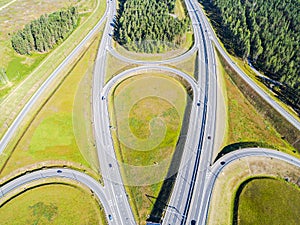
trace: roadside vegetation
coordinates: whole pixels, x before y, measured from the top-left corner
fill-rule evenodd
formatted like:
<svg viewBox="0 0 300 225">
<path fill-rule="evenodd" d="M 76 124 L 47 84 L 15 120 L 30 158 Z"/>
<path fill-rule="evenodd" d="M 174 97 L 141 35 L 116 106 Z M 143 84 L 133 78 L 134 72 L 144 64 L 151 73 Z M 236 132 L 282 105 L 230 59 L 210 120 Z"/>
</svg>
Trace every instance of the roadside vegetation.
<svg viewBox="0 0 300 225">
<path fill-rule="evenodd" d="M 155 201 L 164 201 L 158 198 L 164 180 L 168 178 L 167 175 L 173 176 L 175 172 L 170 175 L 169 170 L 179 137 L 186 106 L 186 92 L 184 87 L 177 81 L 173 78 L 167 77 L 160 74 L 149 73 L 129 78 L 118 84 L 112 92 L 113 99 L 109 104 L 110 117 L 113 124 L 112 133 L 117 156 L 120 164 L 121 171 L 126 189 L 136 220 L 138 224 L 144 224 L 148 217 L 153 213 Z"/>
<path fill-rule="evenodd" d="M 48 15 L 47 14 L 43 15 L 38 19 L 26 24 L 24 29 L 18 31 L 12 36 L 11 43 L 15 51 L 22 55 L 29 55 L 33 51 L 43 53 L 47 52 L 53 48 L 60 42 L 64 41 L 77 26 L 79 17 L 78 13 L 78 9 L 75 7 L 70 7 L 70 8 L 52 13 Z"/>
<path fill-rule="evenodd" d="M 91 116 L 91 103 L 90 101 L 93 67 L 102 33 L 98 33 L 91 42 L 89 47 L 76 63 L 73 67 L 61 74 L 61 81 L 51 87 L 53 91 L 49 91 L 41 102 L 37 103 L 39 108 L 36 114 L 30 114 L 32 118 L 26 127 L 22 127 L 21 131 L 0 157 L 1 177 L 12 174 L 20 168 L 26 167 L 29 170 L 39 163 L 44 166 L 59 165 L 70 165 L 81 170 L 86 170 L 92 175 L 97 174 L 96 178 L 99 179 L 99 168 L 98 159 L 94 144 Z"/>
<path fill-rule="evenodd" d="M 281 100 L 294 108 L 299 115 L 300 109 L 300 79 L 298 66 L 300 63 L 299 51 L 300 23 L 297 11 L 299 4 L 298 0 L 286 1 L 282 1 L 278 0 L 274 1 L 254 1 L 230 0 L 231 1 L 222 0 L 214 1 L 200 0 L 211 19 L 213 25 L 216 29 L 218 35 L 224 44 L 225 48 L 230 52 L 246 61 L 249 59 L 253 65 L 263 72 L 268 77 L 272 80 L 261 77 L 261 81 L 276 93 Z"/>
<path fill-rule="evenodd" d="M 277 88 L 271 83 L 259 76 L 252 70 L 251 66 L 240 58 L 235 56 L 230 56 L 233 60 L 239 67 L 246 74 L 259 86 L 267 93 L 268 93 L 270 97 L 280 105 L 287 111 L 292 115 L 299 121 L 300 121 L 299 113 L 297 110 L 297 106 L 293 105 L 290 104 L 285 98 L 283 94 L 283 91 L 282 93 L 278 91 L 278 88 Z"/>
<path fill-rule="evenodd" d="M 285 181 L 277 179 L 264 177 L 254 177 L 242 183 L 236 194 L 234 207 L 236 211 L 233 220 L 233 225 L 243 225 L 250 224 L 255 225 L 266 224 L 279 225 L 283 224 L 296 225 L 299 223 L 300 211 L 300 187 Z"/>
<path fill-rule="evenodd" d="M 8 7 L 1 11 L 0 23 L 5 25 L 0 36 L 0 55 L 3 57 L 0 63 L 0 67 L 4 67 L 6 75 L 10 83 L 1 86 L 0 97 L 0 109 L 1 113 L 0 118 L 0 136 L 2 136 L 17 114 L 32 95 L 42 83 L 66 57 L 73 49 L 86 35 L 90 30 L 99 20 L 102 16 L 106 7 L 106 2 L 95 0 L 67 1 L 53 0 L 35 1 L 24 0 L 20 2 L 19 5 L 15 2 Z M 77 5 L 80 17 L 80 22 L 78 26 L 70 36 L 62 43 L 50 52 L 42 54 L 34 53 L 28 56 L 22 56 L 16 53 L 11 46 L 9 35 L 21 28 L 26 24 L 44 14 L 49 13 L 74 4 Z"/>
<path fill-rule="evenodd" d="M 104 213 L 102 208 L 97 200 L 87 190 L 80 187 L 71 185 L 57 183 L 55 184 L 51 184 L 39 186 L 28 190 L 19 195 L 16 196 L 10 200 L 5 204 L 1 206 L 0 214 L 1 218 L 1 224 L 5 225 L 9 225 L 13 224 L 17 225 L 28 224 L 42 224 L 46 225 L 54 224 L 58 225 L 65 224 L 97 224 L 102 225 L 106 224 Z"/>
<path fill-rule="evenodd" d="M 128 0 L 124 1 L 120 1 L 120 6 L 115 27 L 114 37 L 117 42 L 128 50 L 139 52 L 152 53 L 158 53 L 177 48 L 182 42 L 185 32 L 188 30 L 190 22 L 188 18 L 180 19 L 170 14 L 174 13 L 175 5 L 176 0 L 166 0 L 160 1 L 152 0 L 148 1 L 138 0 Z"/>
<path fill-rule="evenodd" d="M 217 62 L 218 70 L 223 80 L 224 84 L 223 88 L 224 90 L 225 100 L 227 107 L 227 131 L 224 140 L 223 147 L 217 157 L 218 158 L 227 153 L 234 150 L 245 147 L 264 147 L 281 150 L 282 151 L 293 155 L 297 157 L 300 157 L 299 153 L 285 140 L 282 137 L 276 130 L 269 121 L 265 119 L 247 99 L 239 89 L 228 73 L 230 73 L 227 66 L 223 64 L 221 60 L 218 57 Z"/>
</svg>

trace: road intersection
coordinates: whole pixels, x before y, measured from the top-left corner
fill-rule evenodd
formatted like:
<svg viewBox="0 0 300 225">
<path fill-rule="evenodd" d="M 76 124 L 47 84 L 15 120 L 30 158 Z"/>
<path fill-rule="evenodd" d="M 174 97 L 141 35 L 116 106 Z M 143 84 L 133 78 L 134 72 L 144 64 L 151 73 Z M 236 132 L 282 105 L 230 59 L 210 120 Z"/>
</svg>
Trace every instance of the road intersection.
<svg viewBox="0 0 300 225">
<path fill-rule="evenodd" d="M 102 39 L 100 44 L 94 72 L 93 93 L 93 107 L 95 138 L 104 183 L 104 187 L 90 177 L 83 173 L 74 170 L 59 168 L 36 171 L 20 177 L 0 187 L 2 195 L 6 195 L 11 190 L 38 179 L 44 179 L 50 177 L 63 177 L 79 181 L 91 189 L 101 201 L 107 216 L 111 215 L 113 219 L 108 219 L 109 224 L 135 224 L 134 218 L 124 186 L 120 171 L 120 165 L 116 158 L 110 130 L 110 123 L 107 102 L 109 90 L 127 77 L 134 76 L 149 71 L 156 71 L 169 72 L 186 80 L 192 88 L 194 95 L 187 138 L 173 191 L 163 219 L 163 224 L 189 224 L 193 219 L 199 224 L 205 224 L 211 195 L 215 180 L 222 169 L 231 162 L 250 155 L 266 157 L 266 152 L 268 153 L 267 157 L 274 157 L 300 167 L 299 160 L 286 154 L 271 150 L 246 149 L 237 151 L 224 156 L 216 163 L 212 164 L 212 152 L 215 136 L 215 126 L 217 104 L 216 97 L 216 67 L 213 43 L 226 60 L 253 89 L 258 93 L 298 129 L 300 129 L 299 122 L 268 96 L 234 64 L 220 45 L 198 2 L 194 0 L 185 0 L 188 12 L 192 22 L 195 40 L 191 49 L 184 54 L 174 58 L 158 61 L 147 61 L 130 59 L 121 55 L 112 48 L 112 43 L 113 23 L 116 16 L 116 1 L 108 1 L 106 12 L 103 17 L 88 35 L 72 52 L 44 83 L 26 105 L 6 133 L 0 142 L 0 153 L 4 150 L 14 133 L 33 105 L 65 65 L 67 65 L 82 47 L 100 27 L 106 18 L 106 24 Z M 188 75 L 171 67 L 161 66 L 162 64 L 178 62 L 191 56 L 198 50 L 199 80 L 196 81 Z M 106 62 L 108 52 L 122 61 L 141 65 L 135 68 L 125 71 L 112 78 L 109 82 L 105 84 Z M 226 161 L 225 165 L 220 165 L 220 161 Z M 59 169 L 63 173 L 56 173 Z"/>
</svg>

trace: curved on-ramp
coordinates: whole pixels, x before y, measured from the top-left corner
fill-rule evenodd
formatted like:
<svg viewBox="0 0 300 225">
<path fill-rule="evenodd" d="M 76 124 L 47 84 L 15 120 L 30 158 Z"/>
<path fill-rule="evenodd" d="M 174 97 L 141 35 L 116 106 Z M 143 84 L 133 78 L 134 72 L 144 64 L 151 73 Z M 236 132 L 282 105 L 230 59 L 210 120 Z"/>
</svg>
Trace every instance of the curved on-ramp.
<svg viewBox="0 0 300 225">
<path fill-rule="evenodd" d="M 200 211 L 196 220 L 198 224 L 206 224 L 207 220 L 208 214 L 211 198 L 216 180 L 222 172 L 223 169 L 228 165 L 240 159 L 247 157 L 266 157 L 280 160 L 284 162 L 288 163 L 297 167 L 300 169 L 300 160 L 288 154 L 278 151 L 270 149 L 260 148 L 248 148 L 244 149 L 238 150 L 228 153 L 215 162 L 212 166 L 209 171 L 209 175 L 205 183 L 205 190 L 203 202 L 202 202 Z"/>
<path fill-rule="evenodd" d="M 189 75 L 177 69 L 169 67 L 158 65 L 147 65 L 145 66 L 141 66 L 126 70 L 115 76 L 111 79 L 108 82 L 103 88 L 102 91 L 102 96 L 107 96 L 108 93 L 112 86 L 121 82 L 125 79 L 133 76 L 137 76 L 137 75 L 154 71 L 157 72 L 168 72 L 178 76 L 182 78 L 189 83 L 192 88 L 195 96 L 198 96 L 199 88 L 197 83 L 195 79 Z"/>
<path fill-rule="evenodd" d="M 0 194 L 1 198 L 5 196 L 9 193 L 25 185 L 35 181 L 42 180 L 50 178 L 61 178 L 74 180 L 89 188 L 96 196 L 99 200 L 105 211 L 109 224 L 114 224 L 109 220 L 108 215 L 112 214 L 110 207 L 109 201 L 107 197 L 105 192 L 105 188 L 101 186 L 99 182 L 90 176 L 82 172 L 76 170 L 63 168 L 53 168 L 49 169 L 43 169 L 28 173 L 16 178 L 11 181 L 0 187 Z"/>
</svg>

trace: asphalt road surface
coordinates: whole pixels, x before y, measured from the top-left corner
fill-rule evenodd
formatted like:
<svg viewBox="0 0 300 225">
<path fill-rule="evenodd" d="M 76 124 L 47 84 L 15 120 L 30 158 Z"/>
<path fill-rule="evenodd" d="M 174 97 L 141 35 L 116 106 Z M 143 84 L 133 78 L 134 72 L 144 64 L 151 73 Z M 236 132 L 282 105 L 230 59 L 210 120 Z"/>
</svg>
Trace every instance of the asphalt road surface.
<svg viewBox="0 0 300 225">
<path fill-rule="evenodd" d="M 149 62 L 140 60 L 129 59 L 118 54 L 112 47 L 113 22 L 116 15 L 116 1 L 112 0 L 108 4 L 105 14 L 95 27 L 50 76 L 28 102 L 10 127 L 0 142 L 0 153 L 3 151 L 22 121 L 33 105 L 62 69 L 71 61 L 93 34 L 98 31 L 104 20 L 107 19 L 105 30 L 100 44 L 94 72 L 93 93 L 93 103 L 94 125 L 96 144 L 102 175 L 104 179 L 104 188 L 98 183 L 76 171 L 65 169 L 59 175 L 56 170 L 37 171 L 23 176 L 12 181 L 1 187 L 2 196 L 14 188 L 32 180 L 42 179 L 48 176 L 63 176 L 69 179 L 77 179 L 94 191 L 102 203 L 107 214 L 112 215 L 112 220 L 109 220 L 109 224 L 135 224 L 133 215 L 120 173 L 119 164 L 116 158 L 110 131 L 110 123 L 107 105 L 108 91 L 115 85 L 127 77 L 136 75 L 149 70 L 155 70 L 171 72 L 180 76 L 190 83 L 194 93 L 193 104 L 189 124 L 189 129 L 177 177 L 169 203 L 165 210 L 163 224 L 189 224 L 193 219 L 199 224 L 205 224 L 211 195 L 216 176 L 211 176 L 210 170 L 215 174 L 229 163 L 239 157 L 247 157 L 246 152 L 253 155 L 268 157 L 272 154 L 284 161 L 297 162 L 297 160 L 290 156 L 282 155 L 278 152 L 269 150 L 268 155 L 263 151 L 253 153 L 253 150 L 243 150 L 243 153 L 235 152 L 234 156 L 226 155 L 220 159 L 227 163 L 223 166 L 218 162 L 212 165 L 212 151 L 215 138 L 215 122 L 217 105 L 216 96 L 216 67 L 213 43 L 227 61 L 251 87 L 298 129 L 300 128 L 299 122 L 288 113 L 265 93 L 233 63 L 227 54 L 221 47 L 201 8 L 196 0 L 185 0 L 193 26 L 195 42 L 192 48 L 184 54 L 170 59 Z M 139 67 L 125 71 L 111 79 L 106 85 L 105 81 L 107 52 L 126 62 L 144 65 Z M 180 71 L 160 65 L 164 63 L 178 62 L 192 55 L 198 49 L 198 82 Z"/>
</svg>

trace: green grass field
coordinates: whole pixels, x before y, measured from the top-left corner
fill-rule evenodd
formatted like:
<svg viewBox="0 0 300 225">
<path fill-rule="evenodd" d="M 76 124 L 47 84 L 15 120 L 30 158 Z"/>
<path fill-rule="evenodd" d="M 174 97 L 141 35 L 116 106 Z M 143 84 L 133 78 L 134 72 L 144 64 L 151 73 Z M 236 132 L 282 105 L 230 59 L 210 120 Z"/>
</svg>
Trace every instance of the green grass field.
<svg viewBox="0 0 300 225">
<path fill-rule="evenodd" d="M 45 104 L 40 105 L 41 108 L 29 125 L 24 133 L 18 141 L 16 145 L 9 148 L 0 156 L 1 168 L 1 177 L 2 177 L 20 168 L 30 165 L 34 165 L 44 161 L 50 161 L 54 164 L 64 161 L 69 162 L 73 162 L 75 167 L 79 165 L 84 169 L 88 170 L 92 169 L 98 173 L 99 168 L 98 161 L 94 144 L 92 127 L 91 123 L 90 94 L 91 88 L 93 67 L 98 48 L 101 37 L 100 31 L 86 52 L 68 74 L 63 75 L 66 77 L 57 88 L 53 87 L 54 93 L 47 99 Z"/>
<path fill-rule="evenodd" d="M 0 116 L 0 136 L 2 136 L 19 111 L 41 84 L 72 50 L 85 36 L 88 32 L 97 22 L 103 16 L 106 6 L 106 1 L 99 3 L 98 0 L 87 0 L 85 1 L 81 1 L 77 4 L 83 4 L 80 12 L 83 13 L 80 25 L 71 35 L 68 39 L 52 51 L 51 53 L 42 55 L 39 54 L 31 56 L 25 57 L 19 55 L 11 57 L 8 56 L 7 67 L 10 68 L 17 69 L 18 71 L 13 72 L 13 76 L 17 76 L 21 78 L 16 81 L 6 90 L 2 88 L 1 93 L 7 94 L 7 90 L 8 90 L 10 94 L 0 99 L 0 111 L 2 112 Z M 21 74 L 19 70 L 25 67 L 29 68 L 25 74 Z M 7 54 L 4 52 L 0 52 L 1 56 Z M 23 1 L 22 5 L 27 3 L 29 1 Z M 53 4 L 53 2 L 48 0 L 49 4 Z M 13 63 L 11 67 L 9 66 L 9 62 Z M 38 62 L 33 58 L 38 57 Z M 35 8 L 41 4 L 35 4 Z M 64 1 L 64 5 L 69 4 Z M 7 37 L 3 39 L 7 42 Z M 36 8 L 31 9 L 38 11 Z M 30 68 L 28 66 L 30 63 Z"/>
<path fill-rule="evenodd" d="M 136 219 L 139 224 L 143 224 L 147 217 L 151 212 L 154 202 L 149 200 L 149 196 L 158 196 L 162 183 L 168 171 L 180 132 L 186 104 L 186 92 L 183 86 L 175 79 L 166 77 L 160 74 L 149 73 L 129 78 L 119 84 L 112 92 L 113 100 L 110 104 L 110 112 L 111 120 L 116 122 L 112 125 L 117 128 L 112 130 L 117 156 L 120 163 L 123 178 L 125 185 L 130 185 L 126 188 L 130 198 L 130 202 L 135 213 Z"/>
<path fill-rule="evenodd" d="M 6 225 L 15 224 L 13 225 L 34 224 L 36 225 L 41 224 L 46 225 L 55 224 L 59 225 L 64 224 L 80 225 L 85 224 L 97 224 L 101 225 L 106 223 L 102 214 L 104 213 L 100 208 L 98 201 L 93 196 L 92 198 L 91 193 L 79 187 L 61 184 L 50 184 L 28 190 L 22 194 L 15 197 L 1 207 L 0 214 L 1 220 L 1 224 Z"/>
<path fill-rule="evenodd" d="M 229 150 L 229 152 L 231 148 L 239 149 L 239 146 L 244 147 L 253 147 L 257 146 L 264 147 L 274 148 L 293 155 L 299 158 L 299 154 L 294 152 L 294 148 L 286 141 L 281 138 L 281 136 L 268 121 L 263 118 L 261 114 L 257 111 L 243 95 L 236 85 L 233 82 L 225 70 L 223 66 L 219 60 L 217 60 L 218 68 L 219 73 L 223 76 L 225 100 L 227 107 L 227 129 L 226 134 L 223 145 L 223 150 Z"/>
<path fill-rule="evenodd" d="M 258 179 L 254 179 L 245 184 L 239 196 L 238 209 L 238 219 L 232 224 L 245 225 L 258 225 L 265 224 L 280 225 L 284 224 L 295 225 L 299 224 L 300 212 L 300 188 L 284 181 L 270 178 L 262 178 Z"/>
</svg>

